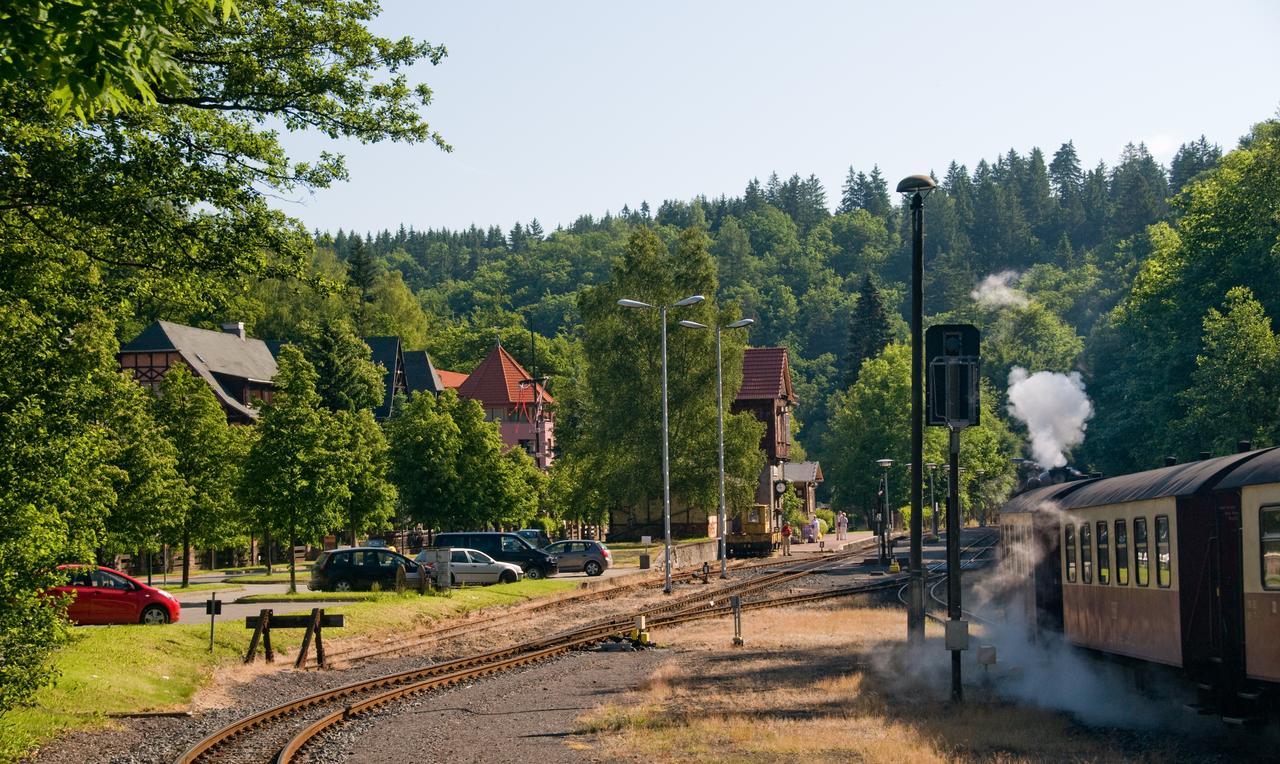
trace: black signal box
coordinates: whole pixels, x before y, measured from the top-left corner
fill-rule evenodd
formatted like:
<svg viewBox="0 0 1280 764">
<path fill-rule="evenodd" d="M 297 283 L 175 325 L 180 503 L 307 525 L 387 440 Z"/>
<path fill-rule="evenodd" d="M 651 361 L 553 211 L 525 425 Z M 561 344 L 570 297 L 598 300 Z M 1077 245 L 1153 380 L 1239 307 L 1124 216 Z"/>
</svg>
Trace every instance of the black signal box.
<svg viewBox="0 0 1280 764">
<path fill-rule="evenodd" d="M 926 370 L 926 425 L 962 428 L 980 424 L 979 388 L 980 370 L 980 333 L 975 326 L 967 324 L 942 324 L 928 327 L 925 336 Z"/>
</svg>

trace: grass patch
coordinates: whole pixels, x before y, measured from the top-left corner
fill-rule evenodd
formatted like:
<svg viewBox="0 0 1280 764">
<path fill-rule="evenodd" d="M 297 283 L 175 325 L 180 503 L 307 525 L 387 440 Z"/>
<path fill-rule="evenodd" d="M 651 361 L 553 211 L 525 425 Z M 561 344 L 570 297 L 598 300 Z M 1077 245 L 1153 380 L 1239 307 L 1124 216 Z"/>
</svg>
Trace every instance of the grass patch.
<svg viewBox="0 0 1280 764">
<path fill-rule="evenodd" d="M 208 624 L 176 624 L 160 627 L 142 625 L 76 628 L 70 643 L 53 656 L 60 677 L 55 684 L 38 692 L 33 707 L 18 709 L 0 719 L 0 761 L 12 761 L 64 731 L 102 726 L 109 723 L 106 713 L 183 709 L 220 666 L 241 661 L 252 633 L 236 621 L 218 626 L 214 652 L 209 653 Z M 453 590 L 447 595 L 369 593 L 375 598 L 326 611 L 346 614 L 346 626 L 333 636 L 349 637 L 396 631 L 495 605 L 513 604 L 577 588 L 577 582 L 541 580 Z M 284 663 L 301 642 L 302 630 L 282 630 L 272 635 L 278 662 Z M 306 612 L 289 608 L 281 612 Z"/>
<path fill-rule="evenodd" d="M 328 592 L 300 591 L 295 594 L 279 593 L 246 595 L 235 600 L 237 604 L 272 603 L 305 602 L 356 602 L 371 601 L 389 597 L 396 597 L 395 593 L 363 592 Z"/>
<path fill-rule="evenodd" d="M 288 583 L 290 579 L 288 572 L 271 574 L 261 573 L 257 574 L 233 576 L 227 579 L 227 583 L 246 584 L 261 584 Z M 304 586 L 310 577 L 310 568 L 304 569 L 299 568 L 297 578 L 299 584 Z"/>
<path fill-rule="evenodd" d="M 172 594 L 176 595 L 188 592 L 207 591 L 236 591 L 244 588 L 237 583 L 201 583 L 197 584 L 192 584 L 186 587 L 176 586 L 156 586 Z"/>
</svg>

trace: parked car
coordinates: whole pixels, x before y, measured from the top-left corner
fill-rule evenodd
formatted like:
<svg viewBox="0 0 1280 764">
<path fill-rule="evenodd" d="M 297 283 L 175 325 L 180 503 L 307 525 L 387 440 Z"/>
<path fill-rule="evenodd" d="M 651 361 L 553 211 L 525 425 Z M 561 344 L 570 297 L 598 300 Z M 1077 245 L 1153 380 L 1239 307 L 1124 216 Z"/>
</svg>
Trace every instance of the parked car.
<svg viewBox="0 0 1280 764">
<path fill-rule="evenodd" d="M 176 598 L 164 590 L 145 584 L 123 573 L 109 568 L 78 565 L 62 565 L 57 568 L 67 576 L 67 584 L 52 588 L 49 592 L 59 595 L 72 595 L 67 610 L 68 618 L 78 624 L 141 624 L 156 625 L 177 622 L 180 617 L 180 606 Z"/>
<path fill-rule="evenodd" d="M 551 543 L 551 539 L 543 529 L 522 529 L 515 532 L 516 534 L 528 542 L 534 547 L 538 549 L 543 549 Z"/>
<path fill-rule="evenodd" d="M 498 561 L 519 565 L 528 579 L 539 579 L 556 574 L 559 566 L 555 557 L 535 548 L 517 534 L 501 532 L 446 532 L 437 534 L 433 540 L 433 546 L 465 549 L 481 551 Z"/>
<path fill-rule="evenodd" d="M 370 547 L 354 547 L 323 551 L 312 566 L 308 588 L 317 591 L 334 591 L 341 592 L 371 589 L 375 582 L 384 590 L 394 589 L 397 578 L 397 570 L 401 565 L 405 566 L 407 584 L 416 585 L 418 573 L 417 563 L 402 555 L 384 548 Z"/>
<path fill-rule="evenodd" d="M 513 583 L 524 577 L 524 573 L 518 564 L 497 561 L 482 551 L 471 549 L 451 548 L 449 570 L 452 585 L 473 583 L 478 584 Z M 431 552 L 424 550 L 415 558 L 416 562 L 421 563 L 428 572 L 434 573 L 434 563 L 426 562 Z"/>
<path fill-rule="evenodd" d="M 599 576 L 612 565 L 611 553 L 603 544 L 597 541 L 579 539 L 554 542 L 543 550 L 555 556 L 558 562 L 559 570 L 563 572 L 584 572 L 589 576 Z"/>
</svg>

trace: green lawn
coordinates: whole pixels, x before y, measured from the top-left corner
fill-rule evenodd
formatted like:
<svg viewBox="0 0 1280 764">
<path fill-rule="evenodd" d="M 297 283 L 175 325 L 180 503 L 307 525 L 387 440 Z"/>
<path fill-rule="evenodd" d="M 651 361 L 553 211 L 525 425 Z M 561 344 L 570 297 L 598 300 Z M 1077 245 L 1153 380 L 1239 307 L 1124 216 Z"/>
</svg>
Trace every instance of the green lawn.
<svg viewBox="0 0 1280 764">
<path fill-rule="evenodd" d="M 270 603 L 309 602 L 323 601 L 334 602 L 358 602 L 378 600 L 385 597 L 396 597 L 395 593 L 357 592 L 319 592 L 301 590 L 297 593 L 292 595 L 284 593 L 246 595 L 235 600 L 236 604 Z"/>
<path fill-rule="evenodd" d="M 255 584 L 288 583 L 290 579 L 288 571 L 281 573 L 268 574 L 263 573 L 233 576 L 226 579 L 229 583 L 244 584 Z M 298 583 L 303 586 L 310 577 L 310 568 L 298 568 L 297 575 Z"/>
<path fill-rule="evenodd" d="M 157 584 L 157 588 L 161 588 L 170 593 L 175 595 L 187 592 L 206 591 L 236 591 L 244 588 L 237 582 L 233 583 L 206 583 L 192 584 L 186 587 L 182 587 L 178 585 L 161 586 Z"/>
<path fill-rule="evenodd" d="M 208 624 L 177 624 L 162 627 L 134 626 L 92 627 L 74 629 L 72 642 L 54 656 L 61 679 L 37 694 L 34 707 L 19 709 L 0 719 L 0 761 L 10 762 L 64 730 L 99 726 L 109 723 L 106 713 L 182 709 L 219 666 L 242 660 L 251 633 L 235 622 L 218 625 L 214 653 L 209 653 Z M 542 580 L 452 590 L 448 595 L 376 594 L 372 599 L 328 610 L 348 615 L 342 636 L 398 631 L 490 606 L 512 604 L 577 588 L 577 582 Z M 273 635 L 273 645 L 281 654 L 276 660 L 284 662 L 300 642 L 302 630 L 283 630 Z"/>
</svg>

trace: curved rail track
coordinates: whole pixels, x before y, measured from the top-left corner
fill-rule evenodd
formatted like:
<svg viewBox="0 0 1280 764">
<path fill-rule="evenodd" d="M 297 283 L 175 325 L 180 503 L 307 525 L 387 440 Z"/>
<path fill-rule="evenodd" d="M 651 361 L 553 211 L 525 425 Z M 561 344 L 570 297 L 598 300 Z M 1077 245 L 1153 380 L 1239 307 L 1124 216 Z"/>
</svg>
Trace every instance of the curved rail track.
<svg viewBox="0 0 1280 764">
<path fill-rule="evenodd" d="M 734 573 L 765 567 L 782 568 L 677 598 L 624 615 L 608 617 L 562 633 L 492 651 L 352 683 L 288 701 L 232 722 L 194 744 L 174 761 L 179 764 L 210 760 L 222 749 L 248 733 L 269 728 L 293 716 L 328 705 L 339 704 L 335 709 L 311 721 L 289 739 L 275 759 L 280 762 L 293 761 L 299 751 L 319 734 L 348 718 L 412 694 L 467 681 L 481 676 L 543 660 L 630 631 L 637 615 L 645 615 L 655 627 L 728 613 L 727 598 L 783 584 L 821 571 L 832 564 L 866 552 L 861 545 L 843 551 L 791 562 L 772 560 L 735 565 Z M 491 628 L 513 617 L 526 616 L 533 611 L 602 599 L 653 584 L 643 582 L 633 585 L 586 592 L 473 623 L 460 624 L 432 631 L 427 639 L 381 652 L 398 652 L 448 636 Z M 888 580 L 872 584 L 743 604 L 743 608 L 773 607 L 888 587 L 892 582 Z"/>
</svg>

